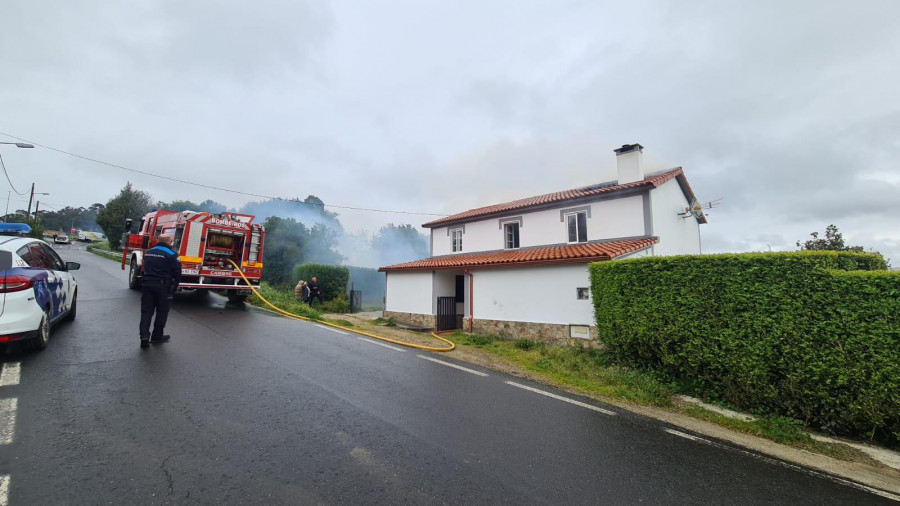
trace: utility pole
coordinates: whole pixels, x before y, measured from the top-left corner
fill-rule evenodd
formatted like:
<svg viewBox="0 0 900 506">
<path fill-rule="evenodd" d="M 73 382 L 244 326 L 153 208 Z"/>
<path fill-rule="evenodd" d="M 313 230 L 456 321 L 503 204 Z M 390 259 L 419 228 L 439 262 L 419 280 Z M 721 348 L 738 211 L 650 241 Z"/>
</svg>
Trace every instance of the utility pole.
<svg viewBox="0 0 900 506">
<path fill-rule="evenodd" d="M 31 210 L 32 202 L 34 197 L 34 193 L 35 183 L 32 183 L 29 201 L 26 218 L 30 218 L 31 214 Z"/>
</svg>

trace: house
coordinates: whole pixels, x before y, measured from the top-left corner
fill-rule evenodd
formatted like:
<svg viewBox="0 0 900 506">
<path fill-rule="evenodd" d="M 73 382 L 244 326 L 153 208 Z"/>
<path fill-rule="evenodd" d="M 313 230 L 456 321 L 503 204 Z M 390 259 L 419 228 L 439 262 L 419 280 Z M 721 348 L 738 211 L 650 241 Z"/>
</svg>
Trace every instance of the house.
<svg viewBox="0 0 900 506">
<path fill-rule="evenodd" d="M 699 254 L 701 250 L 699 226 L 707 221 L 681 167 L 645 175 L 640 144 L 630 144 L 615 150 L 618 180 L 473 209 L 422 224 L 431 231 L 431 257 L 379 268 L 386 273 L 385 317 L 437 330 L 460 328 L 477 333 L 557 342 L 572 338 L 592 339 L 596 336 L 587 263 L 651 255 Z"/>
</svg>

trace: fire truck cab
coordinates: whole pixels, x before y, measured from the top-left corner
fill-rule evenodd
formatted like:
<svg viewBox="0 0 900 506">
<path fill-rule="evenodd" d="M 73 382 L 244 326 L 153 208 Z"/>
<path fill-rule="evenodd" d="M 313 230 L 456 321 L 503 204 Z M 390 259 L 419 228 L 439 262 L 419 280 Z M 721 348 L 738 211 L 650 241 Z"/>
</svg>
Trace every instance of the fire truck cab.
<svg viewBox="0 0 900 506">
<path fill-rule="evenodd" d="M 231 302 L 243 302 L 252 291 L 258 288 L 263 266 L 262 260 L 265 229 L 263 225 L 253 224 L 254 216 L 229 212 L 214 214 L 204 212 L 156 210 L 149 213 L 142 218 L 136 233 L 131 233 L 131 220 L 126 220 L 126 229 L 123 239 L 123 254 L 121 266 L 123 270 L 129 265 L 129 287 L 137 290 L 140 286 L 144 251 L 155 246 L 160 235 L 167 234 L 173 237 L 172 249 L 178 254 L 182 265 L 182 276 L 178 291 L 187 289 L 224 291 Z M 241 276 L 235 265 L 240 267 L 249 284 Z"/>
</svg>

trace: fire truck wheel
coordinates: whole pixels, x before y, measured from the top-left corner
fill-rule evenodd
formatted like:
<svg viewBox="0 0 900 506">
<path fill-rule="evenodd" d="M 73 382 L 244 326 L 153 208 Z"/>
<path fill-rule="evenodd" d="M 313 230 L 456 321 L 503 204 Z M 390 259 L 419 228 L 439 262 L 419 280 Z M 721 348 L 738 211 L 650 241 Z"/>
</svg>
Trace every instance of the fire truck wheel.
<svg viewBox="0 0 900 506">
<path fill-rule="evenodd" d="M 139 289 L 141 285 L 139 275 L 138 277 L 139 268 L 135 259 L 132 259 L 130 266 L 128 282 L 129 284 L 129 288 L 136 290 Z"/>
<path fill-rule="evenodd" d="M 229 295 L 228 297 L 229 303 L 231 303 L 238 304 L 238 303 L 242 304 L 246 301 L 247 297 L 246 295 Z"/>
</svg>

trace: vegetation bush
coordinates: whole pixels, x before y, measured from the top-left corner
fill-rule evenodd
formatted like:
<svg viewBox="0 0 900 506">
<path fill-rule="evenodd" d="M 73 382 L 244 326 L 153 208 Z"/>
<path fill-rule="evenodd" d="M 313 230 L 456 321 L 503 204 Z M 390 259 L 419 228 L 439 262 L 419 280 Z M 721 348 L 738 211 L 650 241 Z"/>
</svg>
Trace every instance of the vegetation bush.
<svg viewBox="0 0 900 506">
<path fill-rule="evenodd" d="M 804 251 L 789 253 L 756 253 L 702 256 L 656 257 L 592 264 L 590 272 L 599 338 L 618 360 L 635 367 L 656 371 L 679 382 L 685 389 L 759 414 L 800 419 L 810 426 L 830 433 L 875 439 L 895 445 L 900 437 L 900 273 L 885 271 L 886 262 L 880 255 L 851 252 Z"/>
<path fill-rule="evenodd" d="M 301 278 L 309 282 L 312 277 L 316 276 L 323 297 L 325 301 L 329 301 L 340 298 L 347 299 L 349 272 L 348 267 L 320 264 L 308 263 L 295 266 L 293 271 L 292 284 L 292 288 Z"/>
<path fill-rule="evenodd" d="M 332 300 L 327 300 L 320 305 L 318 303 L 314 302 L 316 309 L 323 313 L 350 313 L 350 303 L 346 297 L 340 297 Z"/>
</svg>

